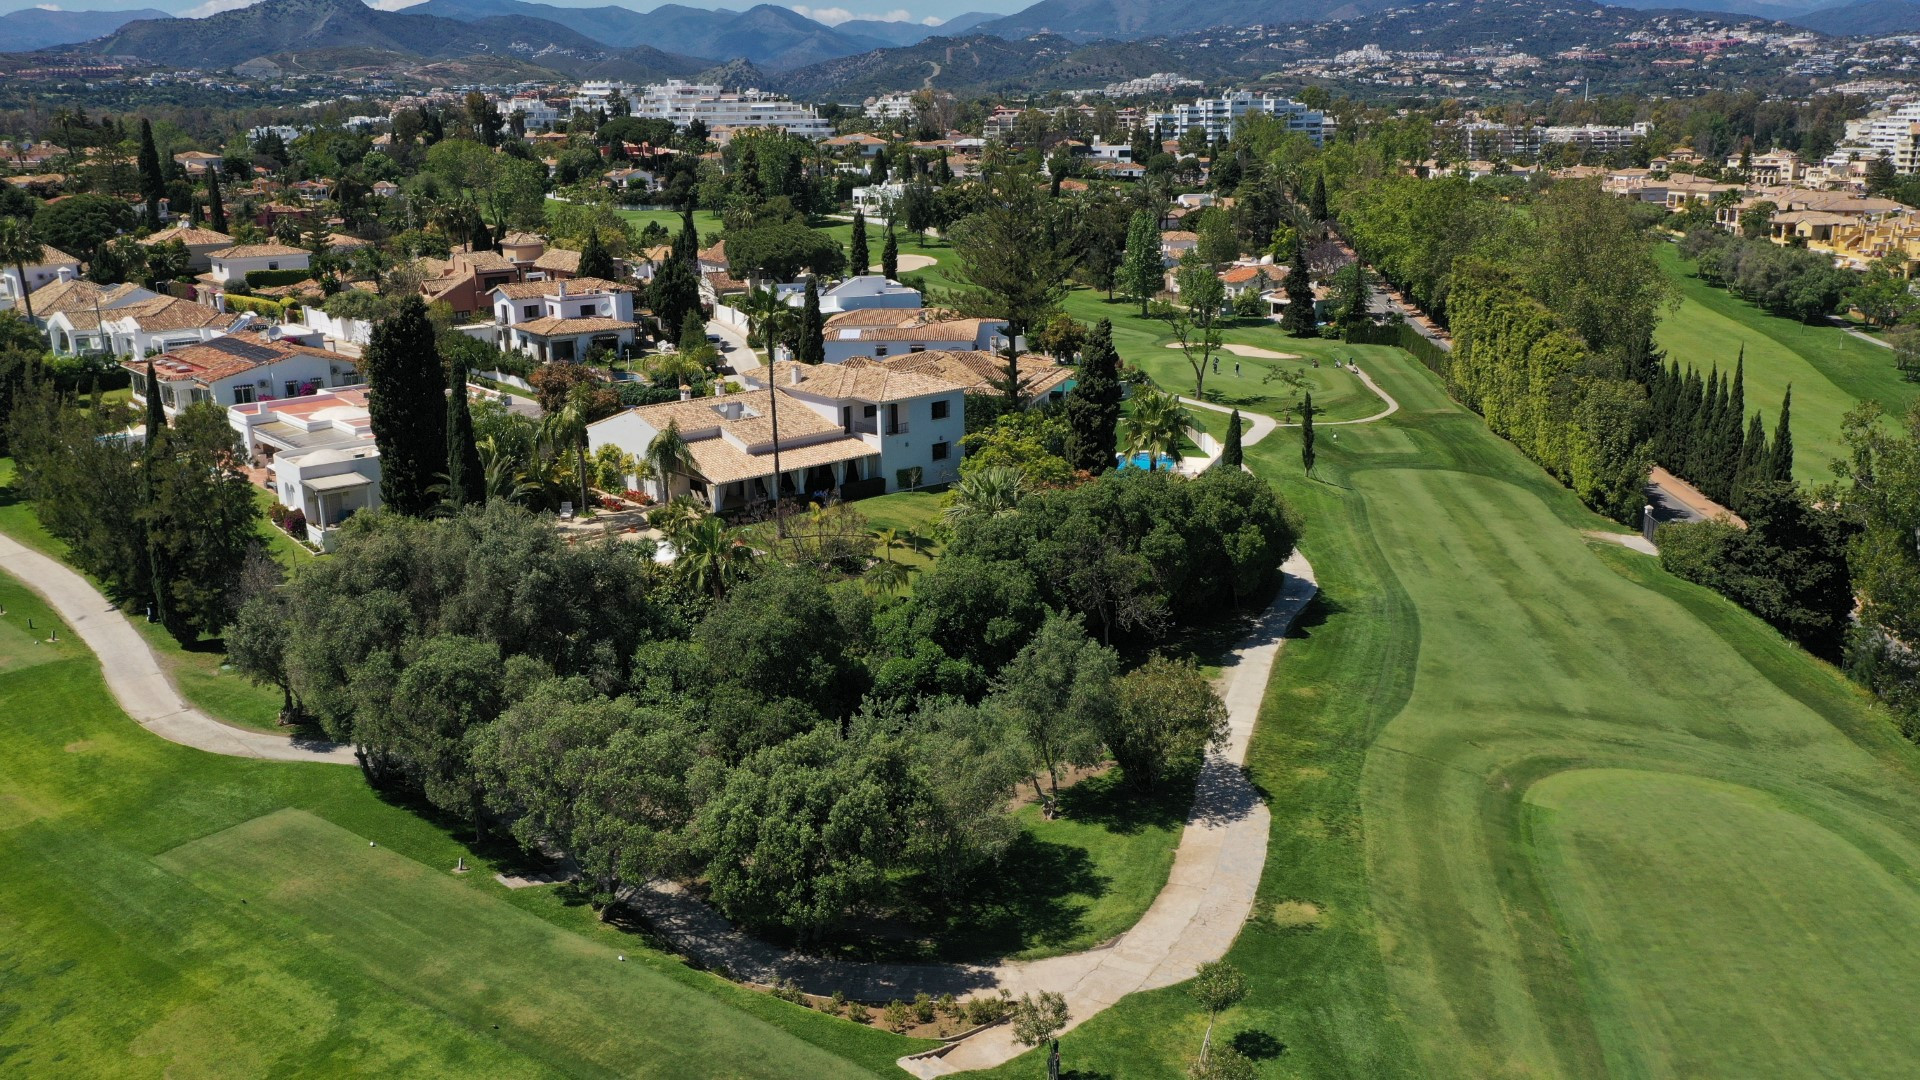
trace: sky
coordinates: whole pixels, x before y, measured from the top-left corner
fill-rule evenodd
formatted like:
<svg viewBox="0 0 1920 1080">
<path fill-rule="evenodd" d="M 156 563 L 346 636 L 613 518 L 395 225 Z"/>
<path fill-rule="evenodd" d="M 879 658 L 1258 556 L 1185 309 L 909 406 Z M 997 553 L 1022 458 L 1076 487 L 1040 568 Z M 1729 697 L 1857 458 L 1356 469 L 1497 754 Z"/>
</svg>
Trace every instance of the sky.
<svg viewBox="0 0 1920 1080">
<path fill-rule="evenodd" d="M 885 21 L 911 21 L 933 25 L 967 11 L 1012 12 L 1028 6 L 1029 0 L 882 0 L 865 4 L 855 0 L 825 0 L 817 6 L 787 2 L 783 5 L 831 26 L 853 19 L 875 19 Z M 248 6 L 254 0 L 63 0 L 54 4 L 32 0 L 0 0 L 0 13 L 33 7 L 79 11 L 86 10 L 157 9 L 189 17 L 198 17 L 218 11 Z M 669 0 L 532 0 L 563 7 L 595 7 L 616 4 L 645 12 Z M 742 11 L 758 0 L 676 0 L 688 7 L 722 7 Z M 378 0 L 372 5 L 387 10 L 401 10 L 418 0 Z"/>
</svg>

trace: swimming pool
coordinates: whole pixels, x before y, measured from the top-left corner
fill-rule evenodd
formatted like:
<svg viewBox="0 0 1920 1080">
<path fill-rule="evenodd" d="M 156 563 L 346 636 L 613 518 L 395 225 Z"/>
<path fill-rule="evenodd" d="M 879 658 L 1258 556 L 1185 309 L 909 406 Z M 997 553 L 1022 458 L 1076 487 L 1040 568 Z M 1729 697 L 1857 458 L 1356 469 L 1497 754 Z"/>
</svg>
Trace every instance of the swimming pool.
<svg viewBox="0 0 1920 1080">
<path fill-rule="evenodd" d="M 1146 452 L 1139 452 L 1129 456 L 1118 456 L 1118 468 L 1148 470 L 1150 458 Z M 1154 468 L 1159 471 L 1173 471 L 1178 463 L 1168 455 L 1160 455 Z"/>
</svg>

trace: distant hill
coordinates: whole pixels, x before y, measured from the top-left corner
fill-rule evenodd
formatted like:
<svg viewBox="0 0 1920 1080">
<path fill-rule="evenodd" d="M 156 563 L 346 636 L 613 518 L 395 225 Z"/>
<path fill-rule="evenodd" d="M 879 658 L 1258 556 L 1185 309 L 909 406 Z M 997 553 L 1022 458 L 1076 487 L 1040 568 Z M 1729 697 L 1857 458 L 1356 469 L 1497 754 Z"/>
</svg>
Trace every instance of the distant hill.
<svg viewBox="0 0 1920 1080">
<path fill-rule="evenodd" d="M 1189 0 L 1042 0 L 1017 13 L 978 24 L 974 31 L 1014 39 L 1045 33 L 1075 41 L 1124 40 L 1176 35 L 1211 28 L 1320 22 L 1329 18 L 1349 18 L 1404 4 L 1404 0 L 1219 0 L 1209 3 L 1194 3 Z"/>
<path fill-rule="evenodd" d="M 422 3 L 401 9 L 401 13 L 437 16 L 467 22 L 493 17 L 522 17 L 540 19 L 561 25 L 605 45 L 621 48 L 642 44 L 658 44 L 649 40 L 646 29 L 646 17 L 633 9 L 616 5 L 589 8 L 556 6 L 512 0 L 427 0 Z"/>
<path fill-rule="evenodd" d="M 937 26 L 909 21 L 885 21 L 866 19 L 849 20 L 832 26 L 835 31 L 844 35 L 869 40 L 888 47 L 900 47 L 914 44 L 933 36 L 952 37 L 964 35 L 981 23 L 1002 18 L 1002 14 L 981 12 L 968 12 L 949 19 Z"/>
<path fill-rule="evenodd" d="M 55 11 L 36 8 L 29 8 L 0 15 L 0 52 L 22 52 L 81 42 L 107 34 L 132 21 L 170 19 L 168 12 L 152 9 L 141 9 L 118 11 Z"/>
<path fill-rule="evenodd" d="M 1861 2 L 1824 8 L 1785 19 L 1795 25 L 1835 36 L 1873 36 L 1920 31 L 1920 5 L 1902 0 L 1864 0 Z"/>
<path fill-rule="evenodd" d="M 567 8 L 516 0 L 429 0 L 402 10 L 406 13 L 438 16 L 471 23 L 488 18 L 508 17 L 539 20 L 564 26 L 602 45 L 626 48 L 643 44 L 671 53 L 722 60 L 743 59 L 766 70 L 781 70 L 923 38 L 926 30 L 902 40 L 830 27 L 783 7 L 764 3 L 743 11 L 697 8 L 669 3 L 646 13 L 615 5 L 591 8 Z M 863 23 L 870 26 L 903 26 L 908 24 Z"/>
<path fill-rule="evenodd" d="M 70 47 L 75 51 L 136 57 L 150 62 L 209 68 L 228 68 L 258 57 L 280 58 L 325 50 L 371 50 L 401 58 L 444 60 L 480 55 L 525 61 L 570 77 L 646 78 L 685 77 L 709 65 L 705 60 L 672 55 L 650 46 L 612 49 L 557 23 L 520 16 L 491 16 L 464 21 L 430 15 L 376 10 L 356 0 L 264 0 L 259 4 L 198 19 L 142 20 L 126 24 L 107 37 Z"/>
<path fill-rule="evenodd" d="M 775 81 L 778 88 L 803 99 L 846 98 L 917 89 L 930 80 L 937 87 L 960 95 L 1102 85 L 1167 69 L 1166 52 L 1142 43 L 1106 42 L 1083 46 L 1060 36 L 1042 35 L 1015 41 L 985 34 L 960 38 L 934 37 L 910 46 L 844 57 L 786 73 Z"/>
</svg>

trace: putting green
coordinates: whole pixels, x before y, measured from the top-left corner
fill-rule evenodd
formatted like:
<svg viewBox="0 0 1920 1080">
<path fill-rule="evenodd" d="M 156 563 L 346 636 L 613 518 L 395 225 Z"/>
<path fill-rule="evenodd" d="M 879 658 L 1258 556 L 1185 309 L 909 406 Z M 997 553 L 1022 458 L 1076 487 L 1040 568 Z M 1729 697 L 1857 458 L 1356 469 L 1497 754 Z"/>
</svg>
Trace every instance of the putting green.
<svg viewBox="0 0 1920 1080">
<path fill-rule="evenodd" d="M 1561 772 L 1534 785 L 1527 793 L 1527 826 L 1553 902 L 1571 936 L 1612 1075 L 1737 1078 L 1821 1071 L 1820 1062 L 1833 1062 L 1832 1075 L 1906 1077 L 1920 1058 L 1920 1029 L 1889 1021 L 1887 1011 L 1847 1007 L 1857 1002 L 1913 1001 L 1920 992 L 1920 945 L 1910 930 L 1920 923 L 1920 903 L 1910 877 L 1903 881 L 1848 840 L 1760 790 L 1674 774 L 1612 769 Z M 1904 841 L 1877 834 L 1873 839 L 1909 860 L 1914 852 Z"/>
</svg>

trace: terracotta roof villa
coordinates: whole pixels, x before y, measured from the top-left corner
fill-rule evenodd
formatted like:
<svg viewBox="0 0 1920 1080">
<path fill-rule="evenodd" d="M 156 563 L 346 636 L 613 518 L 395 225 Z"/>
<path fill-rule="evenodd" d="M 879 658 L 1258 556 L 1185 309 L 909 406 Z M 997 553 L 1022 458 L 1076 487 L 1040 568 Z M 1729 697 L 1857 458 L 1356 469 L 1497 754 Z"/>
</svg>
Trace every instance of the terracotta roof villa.
<svg viewBox="0 0 1920 1080">
<path fill-rule="evenodd" d="M 194 403 L 212 401 L 224 406 L 243 405 L 270 399 L 300 397 L 328 388 L 358 384 L 357 370 L 349 357 L 278 336 L 276 327 L 270 331 L 243 331 L 164 352 L 152 358 L 164 409 L 170 413 Z M 134 377 L 134 400 L 144 403 L 145 360 L 130 359 L 121 363 Z"/>
</svg>

